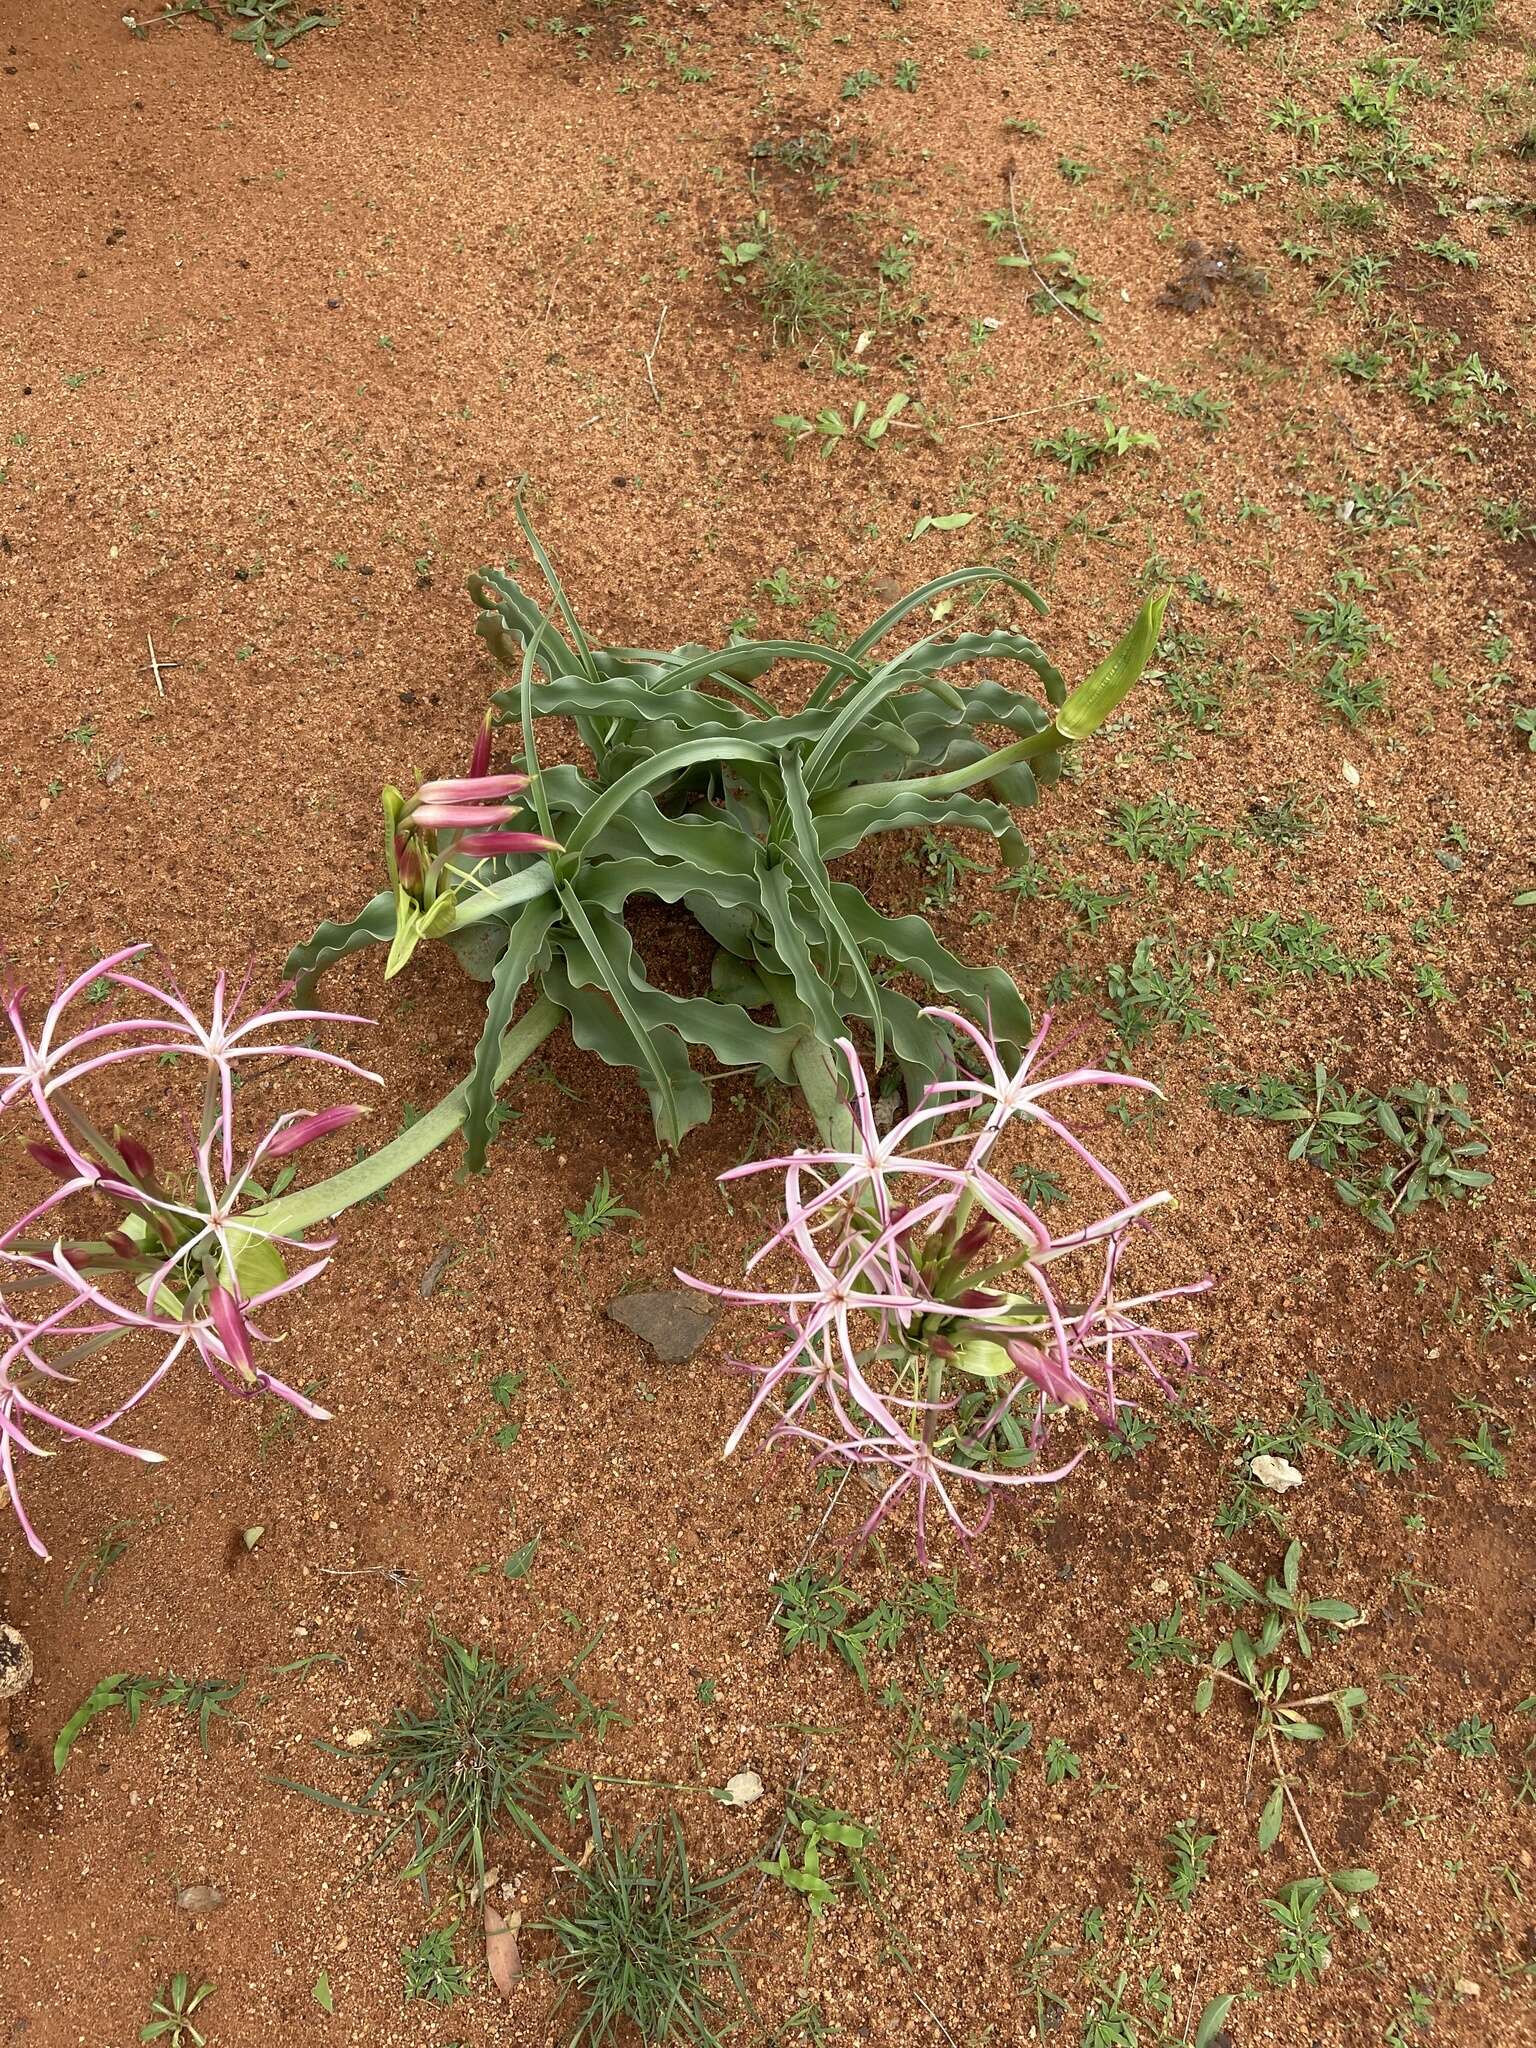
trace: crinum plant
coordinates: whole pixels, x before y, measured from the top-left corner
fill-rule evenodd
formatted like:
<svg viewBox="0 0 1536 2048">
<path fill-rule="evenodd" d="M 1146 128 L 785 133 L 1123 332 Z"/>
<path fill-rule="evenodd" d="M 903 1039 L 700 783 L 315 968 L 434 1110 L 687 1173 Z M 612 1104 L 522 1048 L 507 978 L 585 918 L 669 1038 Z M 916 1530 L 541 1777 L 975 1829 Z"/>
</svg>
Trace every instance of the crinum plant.
<svg viewBox="0 0 1536 2048">
<path fill-rule="evenodd" d="M 21 986 L 9 985 L 2 1001 L 16 1056 L 0 1067 L 0 1116 L 31 1116 L 33 1133 L 22 1149 L 47 1186 L 0 1234 L 0 1475 L 25 1538 L 37 1556 L 48 1555 L 20 1499 L 18 1457 L 54 1455 L 40 1440 L 89 1445 L 157 1464 L 161 1454 L 122 1442 L 115 1430 L 185 1356 L 196 1357 L 222 1387 L 239 1394 L 269 1393 L 316 1421 L 328 1412 L 261 1364 L 272 1306 L 320 1275 L 331 1245 L 272 1228 L 255 1213 L 294 1178 L 294 1155 L 365 1114 L 357 1103 L 283 1110 L 252 1144 L 240 1144 L 236 1130 L 243 1087 L 264 1069 L 319 1065 L 377 1085 L 378 1075 L 311 1042 L 318 1026 L 368 1021 L 283 1003 L 245 1012 L 244 992 L 219 975 L 206 1021 L 174 985 L 147 978 L 140 944 L 102 958 L 62 987 L 35 1026 Z M 131 1126 L 147 1114 L 172 1127 L 171 1142 L 150 1148 Z M 88 1379 L 94 1398 L 86 1420 L 58 1390 Z M 126 1380 L 112 1381 L 118 1358 L 132 1359 Z M 115 1398 L 94 1392 L 102 1381 L 117 1388 Z"/>
<path fill-rule="evenodd" d="M 985 1528 L 1001 1494 L 1066 1478 L 1086 1452 L 1086 1444 L 1053 1469 L 1043 1459 L 1051 1429 L 1071 1411 L 1109 1430 L 1135 1402 L 1122 1389 L 1138 1381 L 1166 1394 L 1189 1363 L 1192 1330 L 1163 1326 L 1157 1308 L 1208 1288 L 1209 1279 L 1151 1290 L 1126 1280 L 1126 1250 L 1146 1219 L 1173 1199 L 1165 1190 L 1137 1199 L 1063 1120 L 1062 1094 L 1103 1088 L 1158 1092 L 1147 1081 L 1087 1066 L 1049 1072 L 1046 1018 L 1011 1071 L 994 1042 L 959 1012 L 933 1015 L 965 1049 L 975 1070 L 929 1084 L 912 1113 L 884 1127 L 853 1043 L 838 1043 L 849 1074 L 849 1143 L 736 1166 L 721 1179 L 782 1173 L 784 1221 L 749 1259 L 742 1286 L 678 1277 L 727 1302 L 777 1308 L 781 1325 L 768 1363 L 739 1365 L 757 1386 L 725 1449 L 730 1456 L 761 1416 L 770 1446 L 801 1445 L 817 1463 L 863 1476 L 872 1496 L 852 1541 L 864 1542 L 904 1500 L 914 1508 L 918 1560 L 928 1565 L 928 1515 L 936 1509 L 965 1542 Z M 1054 1140 L 1109 1203 L 1106 1212 L 1074 1225 L 1050 1226 L 1000 1175 L 993 1151 L 1015 1125 Z M 765 1260 L 784 1269 L 784 1285 L 767 1285 L 757 1272 Z"/>
<path fill-rule="evenodd" d="M 519 503 L 518 517 L 551 596 L 543 609 L 508 572 L 486 570 L 470 579 L 480 640 L 518 682 L 494 694 L 493 710 L 518 736 L 538 838 L 558 844 L 550 854 L 492 850 L 436 865 L 430 905 L 410 893 L 394 859 L 401 799 L 387 792 L 392 883 L 349 922 L 324 924 L 288 961 L 304 1001 L 325 969 L 360 947 L 387 945 L 393 968 L 420 942 L 446 942 L 469 972 L 490 982 L 486 1019 L 466 1081 L 375 1159 L 275 1215 L 291 1229 L 361 1198 L 463 1125 L 469 1166 L 484 1166 L 498 1087 L 565 1020 L 581 1047 L 640 1077 L 662 1142 L 673 1147 L 710 1113 L 710 1089 L 689 1056 L 698 1047 L 726 1068 L 763 1069 L 800 1087 L 824 1134 L 845 1129 L 833 1046 L 854 1027 L 870 1037 L 877 1070 L 894 1057 L 912 1098 L 956 1065 L 947 1014 L 928 1010 L 892 982 L 909 976 L 990 1031 L 1014 1059 L 1031 1039 L 1031 1018 L 1010 977 L 997 966 L 969 966 L 944 947 L 921 916 L 885 916 L 831 866 L 877 833 L 954 825 L 990 832 L 1009 863 L 1025 854 L 1009 805 L 1030 806 L 1071 749 L 1100 728 L 1139 676 L 1157 641 L 1167 594 L 1151 598 L 1106 660 L 1072 691 L 1039 644 L 1020 632 L 929 634 L 884 653 L 903 620 L 969 586 L 998 585 L 1044 611 L 1030 586 L 998 567 L 957 568 L 896 603 L 845 649 L 779 639 L 657 651 L 591 643 Z M 625 915 L 639 898 L 684 906 L 713 953 L 709 995 L 681 995 L 654 985 Z M 541 721 L 571 720 L 585 758 L 555 763 L 541 754 Z M 1030 672 L 1045 701 L 977 671 L 1004 662 Z M 769 695 L 765 678 L 779 664 L 809 679 Z"/>
</svg>

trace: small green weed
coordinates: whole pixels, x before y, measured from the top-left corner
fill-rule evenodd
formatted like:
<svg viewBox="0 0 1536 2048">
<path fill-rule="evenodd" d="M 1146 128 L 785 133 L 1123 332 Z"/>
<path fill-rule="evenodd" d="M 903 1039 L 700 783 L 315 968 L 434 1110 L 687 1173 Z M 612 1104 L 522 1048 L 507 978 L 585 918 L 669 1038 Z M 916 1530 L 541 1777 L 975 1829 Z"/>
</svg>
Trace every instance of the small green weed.
<svg viewBox="0 0 1536 2048">
<path fill-rule="evenodd" d="M 178 1972 L 151 2000 L 151 2019 L 139 2029 L 140 2043 L 163 2042 L 169 2048 L 184 2048 L 189 2041 L 193 2048 L 204 2048 L 205 2036 L 194 2023 L 193 2015 L 215 1993 L 214 1983 L 204 1980 L 193 1989 L 188 1975 Z"/>
</svg>

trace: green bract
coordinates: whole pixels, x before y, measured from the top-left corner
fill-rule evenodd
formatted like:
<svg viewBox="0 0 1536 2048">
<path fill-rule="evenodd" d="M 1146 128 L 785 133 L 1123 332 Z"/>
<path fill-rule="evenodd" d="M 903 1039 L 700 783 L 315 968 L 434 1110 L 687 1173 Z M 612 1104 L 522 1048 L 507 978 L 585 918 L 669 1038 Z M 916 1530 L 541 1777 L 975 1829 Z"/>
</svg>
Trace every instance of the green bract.
<svg viewBox="0 0 1536 2048">
<path fill-rule="evenodd" d="M 1093 734 L 1138 678 L 1156 643 L 1167 594 L 1150 599 L 1110 657 L 1073 692 L 1035 640 L 1013 631 L 922 638 L 885 652 L 907 616 L 967 584 L 1000 583 L 1045 610 L 1028 584 L 998 568 L 959 568 L 911 593 L 843 650 L 779 639 L 662 651 L 591 645 L 520 505 L 517 514 L 551 595 L 546 611 L 507 573 L 488 569 L 470 579 L 478 636 L 518 682 L 493 697 L 505 724 L 518 727 L 540 829 L 563 849 L 550 857 L 490 858 L 425 934 L 446 943 L 491 992 L 462 1115 L 470 1165 L 483 1165 L 504 1058 L 503 1036 L 528 985 L 567 1017 L 578 1045 L 638 1074 L 663 1143 L 673 1145 L 710 1114 L 710 1093 L 689 1052 L 703 1046 L 718 1063 L 798 1080 L 820 1121 L 831 1112 L 830 1063 L 820 1050 L 858 1026 L 874 1041 L 876 1067 L 893 1055 L 911 1092 L 953 1067 L 949 1038 L 892 979 L 906 976 L 982 1021 L 1005 1050 L 1021 1051 L 1032 1032 L 1028 1010 L 1003 968 L 969 965 L 947 951 L 923 917 L 882 915 L 831 866 L 877 832 L 956 825 L 990 831 L 1010 865 L 1025 856 L 1009 807 L 1027 807 L 1058 773 L 1063 750 Z M 714 947 L 710 995 L 680 996 L 654 986 L 624 918 L 628 904 L 643 896 L 685 906 Z M 350 924 L 325 924 L 289 958 L 303 1002 L 326 967 L 362 945 L 400 946 L 394 894 L 382 891 Z M 589 760 L 583 765 L 540 761 L 539 720 L 572 720 Z M 799 669 L 801 709 L 781 712 L 761 684 L 777 664 Z M 1045 702 L 976 671 L 996 662 L 1029 670 Z"/>
</svg>

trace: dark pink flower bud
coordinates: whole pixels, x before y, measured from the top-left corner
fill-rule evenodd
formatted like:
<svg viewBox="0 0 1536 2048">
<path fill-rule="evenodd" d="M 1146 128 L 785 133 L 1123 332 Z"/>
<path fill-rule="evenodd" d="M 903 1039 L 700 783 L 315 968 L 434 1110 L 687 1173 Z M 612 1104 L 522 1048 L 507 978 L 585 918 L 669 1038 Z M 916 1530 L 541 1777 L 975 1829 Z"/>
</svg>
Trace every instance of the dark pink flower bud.
<svg viewBox="0 0 1536 2048">
<path fill-rule="evenodd" d="M 488 709 L 477 734 L 472 752 L 469 774 L 472 779 L 484 778 L 489 771 L 492 747 L 493 712 Z"/>
<path fill-rule="evenodd" d="M 403 835 L 397 835 L 395 842 L 397 870 L 401 884 L 412 895 L 419 894 L 423 881 L 423 870 L 420 856 L 413 842 Z"/>
<path fill-rule="evenodd" d="M 265 1156 L 268 1160 L 282 1159 L 350 1124 L 356 1119 L 369 1113 L 363 1105 L 343 1104 L 309 1115 L 289 1125 L 266 1147 Z"/>
<path fill-rule="evenodd" d="M 456 852 L 474 855 L 490 855 L 506 853 L 561 850 L 558 842 L 533 833 L 498 829 L 489 831 L 466 833 L 456 843 Z"/>
<path fill-rule="evenodd" d="M 510 772 L 474 778 L 442 778 L 423 783 L 417 794 L 418 805 L 435 807 L 445 803 L 503 804 L 507 798 L 519 794 L 529 787 L 530 778 L 524 774 Z"/>
<path fill-rule="evenodd" d="M 126 1233 L 119 1230 L 110 1230 L 105 1235 L 105 1242 L 118 1257 L 131 1259 L 140 1256 L 140 1249 Z"/>
<path fill-rule="evenodd" d="M 958 1238 L 954 1248 L 956 1255 L 963 1260 L 969 1260 L 985 1246 L 992 1234 L 994 1225 L 990 1219 L 984 1217 L 971 1224 Z"/>
<path fill-rule="evenodd" d="M 209 1312 L 220 1343 L 231 1364 L 247 1379 L 254 1379 L 253 1355 L 249 1334 L 238 1298 L 220 1283 L 215 1283 L 210 1289 L 208 1298 Z"/>
<path fill-rule="evenodd" d="M 420 830 L 488 829 L 507 823 L 516 815 L 515 806 L 509 803 L 476 802 L 435 797 L 424 802 L 411 814 L 410 823 Z"/>
<path fill-rule="evenodd" d="M 33 1141 L 26 1144 L 25 1150 L 35 1163 L 54 1176 L 62 1180 L 72 1178 L 76 1172 L 74 1164 L 61 1149 L 45 1142 Z"/>
<path fill-rule="evenodd" d="M 151 1186 L 155 1179 L 155 1162 L 147 1147 L 130 1135 L 120 1135 L 114 1139 L 115 1147 L 131 1177 L 142 1186 Z"/>
</svg>

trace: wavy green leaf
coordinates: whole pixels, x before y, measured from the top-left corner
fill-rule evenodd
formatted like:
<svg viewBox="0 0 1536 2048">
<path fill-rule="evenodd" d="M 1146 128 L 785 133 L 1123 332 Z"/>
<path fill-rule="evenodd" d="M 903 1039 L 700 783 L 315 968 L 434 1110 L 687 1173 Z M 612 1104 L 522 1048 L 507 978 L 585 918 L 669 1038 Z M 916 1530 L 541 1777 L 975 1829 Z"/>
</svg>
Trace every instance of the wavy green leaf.
<svg viewBox="0 0 1536 2048">
<path fill-rule="evenodd" d="M 308 941 L 294 947 L 285 962 L 285 976 L 296 981 L 295 1000 L 302 1006 L 310 1006 L 319 976 L 343 957 L 367 946 L 390 943 L 395 931 L 395 898 L 392 890 L 381 890 L 350 922 L 322 922 Z"/>
<path fill-rule="evenodd" d="M 579 856 L 609 821 L 623 810 L 630 798 L 696 762 L 729 760 L 771 764 L 776 758 L 770 749 L 742 740 L 723 742 L 711 738 L 692 740 L 638 764 L 600 794 L 565 841 L 567 853 Z"/>
<path fill-rule="evenodd" d="M 905 679 L 915 675 L 932 676 L 949 667 L 982 660 L 1003 659 L 1019 661 L 1030 668 L 1041 680 L 1053 705 L 1064 702 L 1067 692 L 1065 680 L 1036 641 L 1027 636 L 1005 632 L 989 634 L 977 632 L 959 635 L 952 639 L 930 638 L 920 641 L 894 660 Z"/>
<path fill-rule="evenodd" d="M 667 1033 L 649 1031 L 635 1009 L 622 966 L 616 967 L 605 952 L 602 938 L 583 904 L 570 885 L 560 885 L 560 896 L 566 915 L 600 985 L 611 1000 L 641 1055 L 638 1067 L 650 1097 L 659 1138 L 674 1149 L 680 1144 L 684 1129 L 675 1081 L 662 1050 Z M 577 957 L 568 934 L 564 950 L 572 964 Z"/>
<path fill-rule="evenodd" d="M 514 495 L 515 515 L 558 609 L 570 632 L 579 664 L 585 672 L 595 680 L 596 674 L 591 649 L 562 584 L 526 512 L 520 484 Z"/>
<path fill-rule="evenodd" d="M 612 1067 L 634 1070 L 647 1094 L 659 1140 L 674 1146 L 687 1131 L 708 1120 L 710 1112 L 709 1088 L 690 1068 L 682 1038 L 670 1029 L 643 1030 L 613 1000 L 607 977 L 584 942 L 572 933 L 565 933 L 543 977 L 543 992 L 570 1017 L 574 1042 Z"/>
<path fill-rule="evenodd" d="M 847 652 L 855 658 L 864 655 L 890 630 L 913 611 L 949 590 L 980 581 L 1000 582 L 1020 594 L 1043 616 L 1047 610 L 1045 602 L 1027 582 L 1011 573 L 993 567 L 974 565 L 951 571 L 920 587 L 896 603 L 853 642 Z M 822 693 L 832 679 L 830 670 L 813 695 L 811 702 L 822 701 Z"/>
<path fill-rule="evenodd" d="M 585 905 L 609 913 L 619 913 L 628 897 L 635 894 L 651 895 L 664 902 L 678 902 L 695 893 L 707 893 L 714 902 L 727 909 L 756 909 L 762 899 L 758 874 L 743 875 L 720 871 L 703 873 L 687 862 L 662 863 L 640 857 L 603 860 L 584 869 L 572 885 Z"/>
<path fill-rule="evenodd" d="M 791 1078 L 793 1049 L 798 1032 L 755 1022 L 738 1002 L 717 997 L 684 997 L 657 988 L 648 981 L 628 930 L 619 919 L 605 914 L 592 922 L 610 968 L 625 978 L 635 1013 L 650 1030 L 673 1030 L 686 1042 L 707 1047 L 725 1067 L 768 1067 L 781 1082 Z"/>
<path fill-rule="evenodd" d="M 861 892 L 846 883 L 833 883 L 833 893 L 851 931 L 866 950 L 879 953 L 923 979 L 939 993 L 955 999 L 988 1027 L 997 1039 L 1021 1053 L 1033 1033 L 1030 1014 L 1010 976 L 997 966 L 969 967 L 946 950 L 925 920 L 915 914 L 889 918 L 872 909 Z"/>
<path fill-rule="evenodd" d="M 870 801 L 815 819 L 823 860 L 830 861 L 850 851 L 868 836 L 887 831 L 910 828 L 932 830 L 949 824 L 983 830 L 1002 842 L 1018 836 L 1011 812 L 1001 804 L 961 794 L 933 798 L 906 791 L 899 782 L 879 791 L 871 790 Z"/>
<path fill-rule="evenodd" d="M 798 999 L 810 1014 L 817 1036 L 829 1047 L 844 1031 L 843 1020 L 833 992 L 814 960 L 793 904 L 787 873 L 782 866 L 772 865 L 764 870 L 762 886 L 763 906 L 772 932 L 774 958 L 763 963 L 771 971 L 787 972 Z"/>
<path fill-rule="evenodd" d="M 782 761 L 782 774 L 792 832 L 792 857 L 828 929 L 829 939 L 834 941 L 865 1000 L 874 1031 L 874 1062 L 876 1072 L 883 1065 L 885 1053 L 883 1017 L 877 991 L 858 942 L 840 915 L 823 862 L 799 758 L 791 753 Z"/>
<path fill-rule="evenodd" d="M 533 970 L 560 907 L 552 897 L 530 903 L 511 927 L 506 946 L 494 970 L 483 1026 L 469 1074 L 464 1123 L 467 1164 L 472 1171 L 483 1171 L 492 1130 L 496 1075 L 501 1056 L 502 1041 L 519 996 Z"/>
</svg>

